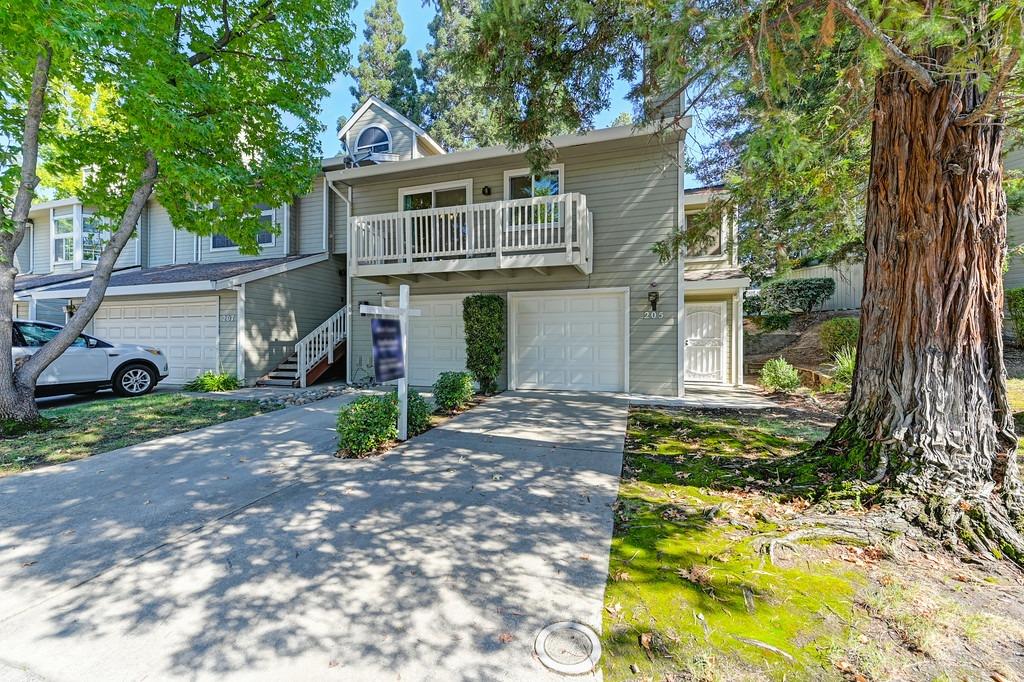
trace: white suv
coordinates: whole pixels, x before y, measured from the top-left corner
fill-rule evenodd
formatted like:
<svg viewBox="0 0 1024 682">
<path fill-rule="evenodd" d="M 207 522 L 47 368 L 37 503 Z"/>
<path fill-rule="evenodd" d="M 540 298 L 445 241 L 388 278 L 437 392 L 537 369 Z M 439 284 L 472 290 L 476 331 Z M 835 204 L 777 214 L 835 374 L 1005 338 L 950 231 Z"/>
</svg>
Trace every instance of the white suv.
<svg viewBox="0 0 1024 682">
<path fill-rule="evenodd" d="M 84 394 L 107 388 L 122 396 L 138 396 L 151 392 L 159 382 L 168 376 L 168 361 L 160 349 L 128 344 L 112 344 L 87 335 L 80 335 L 70 347 L 40 375 L 36 390 L 37 397 L 77 393 Z M 56 335 L 63 327 L 47 322 L 14 320 L 13 354 L 16 367 Z"/>
</svg>

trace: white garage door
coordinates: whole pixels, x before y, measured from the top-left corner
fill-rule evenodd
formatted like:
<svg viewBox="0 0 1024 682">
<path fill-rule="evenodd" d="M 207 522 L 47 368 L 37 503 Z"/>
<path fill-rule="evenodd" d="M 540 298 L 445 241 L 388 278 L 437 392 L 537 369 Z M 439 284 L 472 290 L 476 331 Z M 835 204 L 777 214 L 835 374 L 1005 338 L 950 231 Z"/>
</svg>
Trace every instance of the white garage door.
<svg viewBox="0 0 1024 682">
<path fill-rule="evenodd" d="M 181 384 L 207 370 L 218 371 L 218 303 L 216 298 L 198 298 L 194 299 L 173 299 L 126 303 L 108 302 L 102 304 L 94 317 L 93 335 L 114 343 L 132 343 L 157 347 L 168 357 L 169 369 L 168 383 Z"/>
<path fill-rule="evenodd" d="M 512 344 L 513 362 L 511 384 L 517 389 L 559 389 L 601 391 L 625 391 L 625 294 L 621 292 L 584 292 L 561 292 L 539 295 L 512 295 L 511 312 L 514 338 Z"/>
<path fill-rule="evenodd" d="M 466 355 L 465 334 L 462 305 L 465 294 L 449 296 L 410 296 L 410 308 L 422 310 L 420 317 L 410 317 L 409 347 L 407 368 L 410 384 L 416 386 L 431 386 L 443 371 L 465 371 Z M 398 306 L 397 298 L 388 297 L 384 302 L 387 306 Z"/>
</svg>

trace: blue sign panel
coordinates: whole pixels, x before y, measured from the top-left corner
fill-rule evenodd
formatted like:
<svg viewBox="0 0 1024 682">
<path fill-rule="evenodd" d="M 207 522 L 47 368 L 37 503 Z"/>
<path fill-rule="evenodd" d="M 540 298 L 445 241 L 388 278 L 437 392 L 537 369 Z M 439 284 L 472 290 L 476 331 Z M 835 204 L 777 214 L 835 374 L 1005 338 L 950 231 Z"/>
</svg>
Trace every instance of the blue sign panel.
<svg viewBox="0 0 1024 682">
<path fill-rule="evenodd" d="M 402 343 L 401 328 L 399 320 L 393 319 L 372 319 L 371 324 L 373 360 L 375 379 L 379 384 L 406 377 L 404 358 L 402 351 Z"/>
</svg>

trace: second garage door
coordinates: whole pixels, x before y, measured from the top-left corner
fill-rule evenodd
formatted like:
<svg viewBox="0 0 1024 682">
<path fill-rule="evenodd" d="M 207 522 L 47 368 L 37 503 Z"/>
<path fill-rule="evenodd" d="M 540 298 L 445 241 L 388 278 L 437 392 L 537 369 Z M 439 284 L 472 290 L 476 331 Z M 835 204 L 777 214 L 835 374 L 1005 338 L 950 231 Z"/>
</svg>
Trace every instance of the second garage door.
<svg viewBox="0 0 1024 682">
<path fill-rule="evenodd" d="M 216 298 L 197 298 L 193 299 L 173 299 L 126 303 L 106 302 L 101 305 L 93 320 L 93 335 L 114 343 L 129 343 L 157 347 L 168 357 L 169 371 L 168 384 L 182 384 L 207 370 L 218 371 L 218 303 Z"/>
<path fill-rule="evenodd" d="M 514 338 L 511 344 L 512 364 L 510 382 L 513 388 L 606 391 L 624 391 L 626 383 L 625 293 L 620 291 L 584 291 L 577 292 L 556 292 L 541 294 L 514 294 L 510 296 L 511 322 Z"/>
</svg>

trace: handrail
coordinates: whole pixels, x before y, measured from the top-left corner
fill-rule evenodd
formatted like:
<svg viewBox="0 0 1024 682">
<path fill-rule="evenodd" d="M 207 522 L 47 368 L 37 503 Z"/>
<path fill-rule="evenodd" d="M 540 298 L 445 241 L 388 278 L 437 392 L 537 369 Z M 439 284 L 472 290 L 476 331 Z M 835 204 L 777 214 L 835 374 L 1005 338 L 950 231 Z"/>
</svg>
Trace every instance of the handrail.
<svg viewBox="0 0 1024 682">
<path fill-rule="evenodd" d="M 564 250 L 570 259 L 577 249 L 582 260 L 591 237 L 590 213 L 586 206 L 586 196 L 577 192 L 555 195 L 446 207 L 402 211 L 351 217 L 350 245 L 356 265 L 395 264 L 453 258 L 496 257 L 500 269 L 503 255 Z"/>
<path fill-rule="evenodd" d="M 346 305 L 295 344 L 298 377 L 302 388 L 307 387 L 307 373 L 326 357 L 333 364 L 335 347 L 346 338 L 347 305 Z"/>
</svg>

